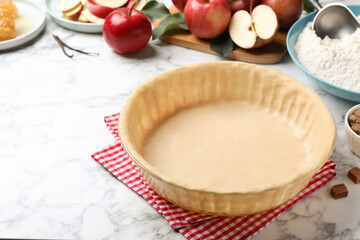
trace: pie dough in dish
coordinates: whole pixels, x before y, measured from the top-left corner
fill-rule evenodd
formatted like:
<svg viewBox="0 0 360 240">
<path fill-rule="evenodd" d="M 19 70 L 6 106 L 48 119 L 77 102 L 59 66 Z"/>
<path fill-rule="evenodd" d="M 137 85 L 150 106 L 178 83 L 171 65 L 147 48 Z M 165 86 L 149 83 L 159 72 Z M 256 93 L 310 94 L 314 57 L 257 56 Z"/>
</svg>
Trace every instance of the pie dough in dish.
<svg viewBox="0 0 360 240">
<path fill-rule="evenodd" d="M 182 207 L 198 212 L 220 215 L 241 215 L 257 213 L 276 207 L 293 197 L 305 187 L 313 175 L 326 161 L 332 152 L 335 144 L 336 130 L 332 115 L 318 95 L 301 83 L 287 75 L 277 71 L 254 65 L 235 62 L 211 62 L 190 65 L 178 68 L 159 74 L 137 88 L 124 105 L 119 122 L 119 133 L 124 148 L 131 158 L 139 167 L 144 178 L 153 189 L 164 198 Z"/>
</svg>

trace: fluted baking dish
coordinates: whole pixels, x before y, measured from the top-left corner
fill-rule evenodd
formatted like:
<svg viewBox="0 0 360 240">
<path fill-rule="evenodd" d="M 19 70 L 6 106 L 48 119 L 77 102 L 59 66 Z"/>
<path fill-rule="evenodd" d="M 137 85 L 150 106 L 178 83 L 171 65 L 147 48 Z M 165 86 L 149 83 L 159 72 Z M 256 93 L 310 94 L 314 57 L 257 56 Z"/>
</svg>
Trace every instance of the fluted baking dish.
<svg viewBox="0 0 360 240">
<path fill-rule="evenodd" d="M 145 180 L 155 192 L 174 204 L 190 210 L 202 213 L 227 216 L 243 215 L 257 213 L 277 207 L 299 193 L 308 183 L 317 170 L 326 162 L 334 148 L 336 136 L 336 129 L 333 118 L 326 105 L 316 93 L 306 86 L 295 79 L 281 72 L 255 65 L 236 62 L 207 62 L 180 67 L 160 74 L 153 77 L 138 87 L 126 101 L 121 112 L 119 122 L 119 133 L 124 149 L 139 168 Z M 143 149 L 148 137 L 168 118 L 182 110 L 205 104 L 213 104 L 226 101 L 241 101 L 277 114 L 295 128 L 303 132 L 307 147 L 306 157 L 310 159 L 306 165 L 297 171 L 289 173 L 280 184 L 271 184 L 271 179 L 262 179 L 268 183 L 263 186 L 258 186 L 252 190 L 246 189 L 209 189 L 197 186 L 196 182 L 184 184 L 180 181 L 173 179 L 171 175 L 158 169 L 144 158 Z M 291 158 L 286 160 L 291 164 Z M 239 181 L 245 180 L 239 176 Z M 188 177 L 184 173 L 184 179 Z"/>
</svg>

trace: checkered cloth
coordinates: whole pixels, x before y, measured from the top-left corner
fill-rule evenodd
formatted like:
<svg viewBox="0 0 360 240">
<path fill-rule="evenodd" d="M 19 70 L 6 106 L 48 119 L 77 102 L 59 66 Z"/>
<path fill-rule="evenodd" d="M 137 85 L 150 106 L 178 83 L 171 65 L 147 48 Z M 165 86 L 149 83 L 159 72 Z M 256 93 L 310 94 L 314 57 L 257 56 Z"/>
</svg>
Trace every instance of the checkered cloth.
<svg viewBox="0 0 360 240">
<path fill-rule="evenodd" d="M 189 240 L 219 239 L 249 239 L 258 233 L 271 222 L 282 213 L 302 199 L 323 186 L 336 176 L 335 170 L 336 164 L 332 161 L 327 161 L 323 167 L 315 174 L 305 189 L 300 192 L 297 196 L 277 208 L 262 213 L 237 217 L 225 217 L 206 215 L 192 212 L 181 208 L 163 199 L 149 187 L 140 174 L 138 168 L 129 158 L 122 147 L 118 135 L 118 122 L 119 114 L 115 114 L 104 118 L 109 129 L 115 138 L 115 142 L 106 148 L 93 154 L 92 157 L 102 165 L 117 178 L 141 196 L 157 211 L 167 220 L 172 228 L 180 232 Z"/>
</svg>

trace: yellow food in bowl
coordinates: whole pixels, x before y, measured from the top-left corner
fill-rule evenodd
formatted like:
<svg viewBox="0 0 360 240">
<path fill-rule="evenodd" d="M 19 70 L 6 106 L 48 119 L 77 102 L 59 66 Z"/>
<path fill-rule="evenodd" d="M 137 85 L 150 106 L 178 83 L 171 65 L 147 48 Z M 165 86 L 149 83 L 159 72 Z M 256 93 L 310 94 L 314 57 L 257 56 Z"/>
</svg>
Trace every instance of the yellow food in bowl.
<svg viewBox="0 0 360 240">
<path fill-rule="evenodd" d="M 305 187 L 315 172 L 326 162 L 334 147 L 336 131 L 332 116 L 323 101 L 310 89 L 296 80 L 280 72 L 259 66 L 235 62 L 212 62 L 185 66 L 159 74 L 137 88 L 124 105 L 119 122 L 120 137 L 124 147 L 131 158 L 140 168 L 145 179 L 154 190 L 166 199 L 182 207 L 199 212 L 220 215 L 242 215 L 260 212 L 276 207 L 293 197 Z"/>
<path fill-rule="evenodd" d="M 16 37 L 15 24 L 15 20 L 17 16 L 17 9 L 15 5 L 12 0 L 0 0 L 0 41 L 8 40 Z"/>
</svg>

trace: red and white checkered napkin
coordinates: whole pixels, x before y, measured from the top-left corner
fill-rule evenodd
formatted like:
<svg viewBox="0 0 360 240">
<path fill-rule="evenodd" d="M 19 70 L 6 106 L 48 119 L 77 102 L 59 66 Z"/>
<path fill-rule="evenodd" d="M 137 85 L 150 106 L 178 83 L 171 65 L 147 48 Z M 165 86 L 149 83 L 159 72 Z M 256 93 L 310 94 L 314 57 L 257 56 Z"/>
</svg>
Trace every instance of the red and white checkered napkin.
<svg viewBox="0 0 360 240">
<path fill-rule="evenodd" d="M 101 164 L 109 171 L 121 181 L 144 198 L 150 204 L 167 220 L 173 229 L 179 231 L 189 240 L 206 239 L 249 239 L 261 231 L 264 227 L 275 219 L 279 215 L 302 199 L 323 186 L 336 176 L 335 170 L 336 164 L 332 161 L 327 161 L 323 167 L 316 173 L 306 188 L 295 197 L 282 205 L 272 210 L 262 213 L 251 215 L 236 217 L 223 217 L 200 214 L 189 211 L 176 206 L 162 198 L 153 191 L 142 178 L 136 165 L 132 163 L 120 144 L 120 140 L 118 136 L 118 122 L 119 114 L 115 114 L 104 118 L 105 122 L 116 140 L 113 144 L 102 150 L 93 154 L 92 157 Z"/>
</svg>

